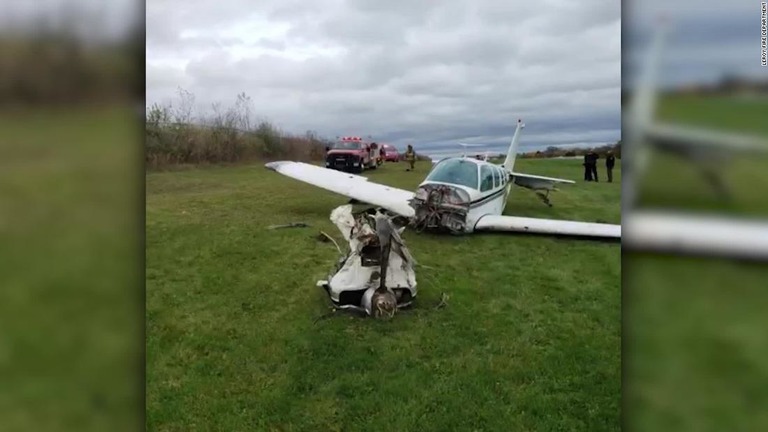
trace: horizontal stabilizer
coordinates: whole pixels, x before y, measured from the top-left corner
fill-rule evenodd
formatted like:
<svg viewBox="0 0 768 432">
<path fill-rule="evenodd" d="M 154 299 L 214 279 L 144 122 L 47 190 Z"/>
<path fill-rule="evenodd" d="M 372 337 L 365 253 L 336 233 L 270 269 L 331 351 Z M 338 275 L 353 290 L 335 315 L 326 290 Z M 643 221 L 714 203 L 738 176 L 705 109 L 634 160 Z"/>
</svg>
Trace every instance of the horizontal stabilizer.
<svg viewBox="0 0 768 432">
<path fill-rule="evenodd" d="M 674 124 L 655 123 L 647 127 L 645 134 L 651 145 L 661 142 L 668 146 L 706 147 L 734 151 L 761 153 L 768 153 L 768 139 L 734 132 L 726 132 L 718 130 L 705 129 L 694 126 Z"/>
<path fill-rule="evenodd" d="M 530 179 L 537 180 L 542 180 L 549 181 L 557 183 L 561 183 L 574 184 L 575 182 L 571 180 L 561 179 L 557 178 L 553 178 L 542 176 L 533 175 L 514 172 L 510 173 L 513 177 Z"/>
</svg>

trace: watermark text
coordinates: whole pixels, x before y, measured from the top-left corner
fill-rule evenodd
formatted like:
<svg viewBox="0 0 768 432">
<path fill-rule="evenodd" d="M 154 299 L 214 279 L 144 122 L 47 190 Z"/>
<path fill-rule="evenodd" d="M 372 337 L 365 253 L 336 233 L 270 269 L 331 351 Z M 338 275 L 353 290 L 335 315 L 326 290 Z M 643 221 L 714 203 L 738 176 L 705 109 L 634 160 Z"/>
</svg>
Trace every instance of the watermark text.
<svg viewBox="0 0 768 432">
<path fill-rule="evenodd" d="M 768 66 L 768 2 L 761 2 L 761 65 L 764 66 Z"/>
</svg>

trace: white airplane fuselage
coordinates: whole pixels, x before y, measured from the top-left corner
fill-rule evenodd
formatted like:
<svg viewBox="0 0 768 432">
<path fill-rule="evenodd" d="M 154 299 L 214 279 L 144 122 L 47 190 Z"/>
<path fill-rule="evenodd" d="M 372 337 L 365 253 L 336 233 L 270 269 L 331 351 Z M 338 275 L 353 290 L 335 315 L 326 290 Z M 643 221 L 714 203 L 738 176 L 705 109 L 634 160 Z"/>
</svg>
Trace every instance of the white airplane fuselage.
<svg viewBox="0 0 768 432">
<path fill-rule="evenodd" d="M 503 215 L 511 189 L 511 176 L 503 166 L 469 157 L 455 157 L 444 159 L 437 162 L 426 178 L 419 186 L 416 193 L 417 198 L 420 192 L 426 188 L 444 187 L 460 191 L 463 196 L 462 205 L 466 210 L 461 228 L 454 230 L 469 233 L 473 232 L 476 224 L 485 215 Z M 462 181 L 450 181 L 446 175 L 440 175 L 444 168 L 457 167 L 461 166 L 462 174 L 467 174 Z M 477 174 L 473 177 L 469 174 L 472 170 Z"/>
</svg>

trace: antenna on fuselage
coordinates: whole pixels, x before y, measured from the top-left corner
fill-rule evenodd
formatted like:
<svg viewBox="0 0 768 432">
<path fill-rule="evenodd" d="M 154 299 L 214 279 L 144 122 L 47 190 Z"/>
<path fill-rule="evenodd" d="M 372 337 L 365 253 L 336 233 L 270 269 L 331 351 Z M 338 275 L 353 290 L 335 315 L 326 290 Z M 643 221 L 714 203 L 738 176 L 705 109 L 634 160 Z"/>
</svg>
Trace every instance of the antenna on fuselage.
<svg viewBox="0 0 768 432">
<path fill-rule="evenodd" d="M 462 157 L 466 157 L 466 148 L 469 147 L 476 147 L 481 145 L 479 144 L 475 144 L 461 143 L 457 143 L 462 146 L 464 149 L 462 156 Z"/>
</svg>

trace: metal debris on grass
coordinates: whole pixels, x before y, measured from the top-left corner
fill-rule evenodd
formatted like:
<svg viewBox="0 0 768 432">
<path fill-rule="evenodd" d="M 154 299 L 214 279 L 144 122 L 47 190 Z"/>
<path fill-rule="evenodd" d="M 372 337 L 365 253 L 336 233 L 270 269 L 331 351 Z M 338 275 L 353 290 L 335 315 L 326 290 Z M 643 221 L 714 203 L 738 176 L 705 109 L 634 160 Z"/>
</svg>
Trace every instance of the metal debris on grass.
<svg viewBox="0 0 768 432">
<path fill-rule="evenodd" d="M 392 222 L 392 217 L 376 209 L 353 214 L 351 205 L 347 204 L 334 209 L 329 219 L 336 225 L 349 245 L 349 251 L 342 256 L 327 280 L 318 281 L 317 286 L 324 288 L 335 308 L 362 311 L 369 316 L 387 319 L 393 317 L 399 308 L 410 306 L 417 293 L 417 287 L 414 269 L 415 262 L 400 235 L 406 227 L 398 227 Z"/>
<path fill-rule="evenodd" d="M 273 230 L 274 229 L 292 228 L 303 227 L 309 227 L 310 225 L 306 223 L 302 222 L 297 222 L 295 223 L 284 224 L 278 225 L 270 225 L 267 229 Z"/>
</svg>

